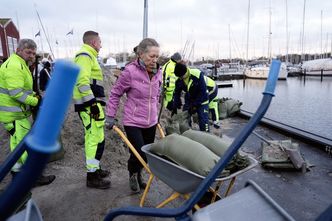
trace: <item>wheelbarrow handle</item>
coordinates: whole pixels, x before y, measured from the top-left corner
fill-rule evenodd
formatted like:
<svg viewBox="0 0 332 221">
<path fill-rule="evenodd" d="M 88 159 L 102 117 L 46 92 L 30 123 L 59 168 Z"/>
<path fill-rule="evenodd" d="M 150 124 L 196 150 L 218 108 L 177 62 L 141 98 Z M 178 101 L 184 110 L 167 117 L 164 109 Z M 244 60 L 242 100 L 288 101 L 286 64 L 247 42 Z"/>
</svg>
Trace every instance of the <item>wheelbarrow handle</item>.
<svg viewBox="0 0 332 221">
<path fill-rule="evenodd" d="M 117 133 L 118 133 L 121 138 L 129 148 L 134 154 L 143 166 L 147 171 L 148 173 L 152 174 L 150 169 L 149 168 L 147 164 L 137 151 L 135 148 L 128 139 L 122 131 L 118 127 L 114 125 L 113 128 L 113 130 Z"/>
<path fill-rule="evenodd" d="M 65 115 L 67 109 L 70 102 L 75 82 L 79 72 L 79 68 L 71 62 L 60 60 L 55 63 L 55 66 L 53 76 L 49 84 L 37 118 L 30 132 L 25 138 L 19 149 L 28 151 L 28 157 L 20 172 L 0 196 L 0 220 L 5 220 L 14 212 L 16 207 L 27 194 L 33 186 L 35 182 L 40 175 L 48 160 L 48 157 L 53 153 L 59 150 L 60 147 L 57 140 Z M 9 157 L 14 157 L 10 155 Z"/>
<path fill-rule="evenodd" d="M 164 138 L 165 136 L 165 134 L 159 122 L 157 125 L 157 127 L 161 138 Z"/>
</svg>

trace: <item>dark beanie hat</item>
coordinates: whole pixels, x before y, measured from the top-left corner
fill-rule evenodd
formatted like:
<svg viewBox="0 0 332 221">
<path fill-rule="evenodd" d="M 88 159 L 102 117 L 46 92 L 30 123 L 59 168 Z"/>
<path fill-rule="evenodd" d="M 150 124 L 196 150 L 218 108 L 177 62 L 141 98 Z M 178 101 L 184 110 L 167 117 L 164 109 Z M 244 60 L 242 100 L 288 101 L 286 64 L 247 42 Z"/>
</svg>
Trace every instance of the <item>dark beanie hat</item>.
<svg viewBox="0 0 332 221">
<path fill-rule="evenodd" d="M 177 63 L 175 66 L 174 73 L 177 77 L 182 77 L 187 71 L 187 69 L 186 65 L 185 65 L 181 63 Z"/>
<path fill-rule="evenodd" d="M 182 55 L 181 57 L 180 53 L 176 52 L 177 53 L 174 53 L 171 57 L 172 60 L 176 61 L 180 61 L 182 59 Z"/>
</svg>

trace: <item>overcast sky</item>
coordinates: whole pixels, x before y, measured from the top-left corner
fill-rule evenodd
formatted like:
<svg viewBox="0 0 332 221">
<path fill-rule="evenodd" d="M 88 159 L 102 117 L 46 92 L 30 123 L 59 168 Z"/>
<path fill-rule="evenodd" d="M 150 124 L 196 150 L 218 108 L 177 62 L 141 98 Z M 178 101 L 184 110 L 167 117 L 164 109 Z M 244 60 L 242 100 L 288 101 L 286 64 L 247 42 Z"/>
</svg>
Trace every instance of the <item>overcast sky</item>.
<svg viewBox="0 0 332 221">
<path fill-rule="evenodd" d="M 38 21 L 36 10 L 37 9 L 50 40 L 51 46 L 56 57 L 61 57 L 65 56 L 72 57 L 75 51 L 80 48 L 82 35 L 87 30 L 95 30 L 99 32 L 102 40 L 103 47 L 100 52 L 101 56 L 122 51 L 131 52 L 133 47 L 137 45 L 143 36 L 143 6 L 144 0 L 96 0 L 92 1 L 84 0 L 77 1 L 65 0 L 48 1 L 44 0 L 1 0 L 0 17 L 11 17 L 19 29 L 22 38 L 32 38 L 36 40 L 39 48 L 49 52 L 44 33 Z M 186 41 L 188 43 L 187 57 L 192 47 L 195 60 L 209 57 L 213 58 L 246 57 L 248 12 L 248 0 L 149 0 L 149 19 L 148 36 L 154 38 L 160 43 L 162 53 L 171 54 L 184 48 Z M 249 49 L 249 57 L 268 55 L 269 13 L 271 7 L 271 27 L 272 51 L 273 55 L 286 53 L 286 1 L 288 5 L 288 24 L 289 52 L 301 53 L 301 40 L 304 0 L 251 0 L 250 14 Z M 308 53 L 320 53 L 320 50 L 331 52 L 332 28 L 332 0 L 306 0 L 304 35 L 304 51 Z M 41 29 L 41 37 L 33 36 Z M 65 35 L 73 28 L 73 35 Z M 54 44 L 58 40 L 58 45 Z"/>
</svg>

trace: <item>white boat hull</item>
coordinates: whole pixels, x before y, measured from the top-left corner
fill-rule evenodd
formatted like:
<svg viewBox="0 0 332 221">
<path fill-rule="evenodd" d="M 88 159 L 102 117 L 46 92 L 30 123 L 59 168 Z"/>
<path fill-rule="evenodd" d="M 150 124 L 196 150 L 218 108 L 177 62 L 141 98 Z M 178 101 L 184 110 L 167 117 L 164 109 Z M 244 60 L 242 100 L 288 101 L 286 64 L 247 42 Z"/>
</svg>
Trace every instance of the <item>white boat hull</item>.
<svg viewBox="0 0 332 221">
<path fill-rule="evenodd" d="M 323 76 L 332 76 L 332 59 L 330 58 L 326 58 L 322 59 L 317 59 L 308 61 L 304 61 L 302 67 L 302 71 L 303 75 L 304 73 L 309 76 L 321 76 L 321 70 L 323 70 Z"/>
<path fill-rule="evenodd" d="M 270 68 L 267 66 L 263 66 L 261 67 L 256 67 L 246 68 L 245 72 L 244 73 L 247 78 L 260 79 L 267 79 L 269 72 Z M 288 73 L 285 65 L 281 65 L 280 71 L 279 73 L 278 80 L 286 80 L 287 78 Z"/>
</svg>

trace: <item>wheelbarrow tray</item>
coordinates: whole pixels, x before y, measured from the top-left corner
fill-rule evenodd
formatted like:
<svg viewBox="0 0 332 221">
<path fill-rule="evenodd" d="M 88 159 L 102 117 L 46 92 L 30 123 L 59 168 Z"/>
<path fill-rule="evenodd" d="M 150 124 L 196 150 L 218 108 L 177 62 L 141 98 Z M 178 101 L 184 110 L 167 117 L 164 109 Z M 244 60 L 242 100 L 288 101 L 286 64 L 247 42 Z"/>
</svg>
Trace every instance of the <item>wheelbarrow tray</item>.
<svg viewBox="0 0 332 221">
<path fill-rule="evenodd" d="M 289 221 L 295 221 L 293 217 L 292 217 L 278 204 L 260 187 L 253 181 L 249 180 L 246 185 L 246 187 L 235 193 L 226 198 L 222 199 L 199 210 L 192 216 L 192 221 L 211 221 L 216 220 L 220 221 L 224 220 L 241 221 L 245 220 L 266 221 L 282 221 L 280 220 Z"/>
<path fill-rule="evenodd" d="M 151 147 L 151 143 L 142 147 L 142 151 L 145 152 L 150 169 L 152 173 L 170 187 L 175 191 L 182 194 L 186 194 L 195 191 L 201 182 L 205 177 L 191 171 L 178 165 L 155 154 L 150 151 Z M 224 181 L 228 180 L 253 168 L 258 164 L 257 160 L 249 156 L 248 156 L 250 164 L 245 168 L 229 175 L 229 176 L 218 178 L 214 181 Z"/>
</svg>

